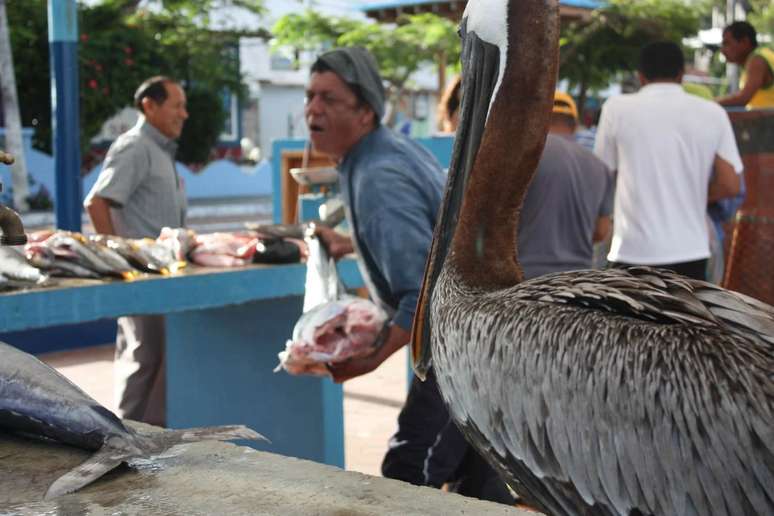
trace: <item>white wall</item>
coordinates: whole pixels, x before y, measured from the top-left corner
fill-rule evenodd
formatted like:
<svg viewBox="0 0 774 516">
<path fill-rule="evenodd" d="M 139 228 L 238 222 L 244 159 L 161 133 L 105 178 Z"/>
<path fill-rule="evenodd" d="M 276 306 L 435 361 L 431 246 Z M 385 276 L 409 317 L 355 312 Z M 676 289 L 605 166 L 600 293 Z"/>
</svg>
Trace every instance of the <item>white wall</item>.
<svg viewBox="0 0 774 516">
<path fill-rule="evenodd" d="M 281 84 L 263 83 L 261 87 L 261 93 L 258 103 L 258 117 L 260 130 L 259 135 L 259 144 L 263 156 L 270 158 L 272 140 L 280 138 L 305 138 L 308 134 L 303 115 L 304 85 L 293 86 Z"/>
</svg>

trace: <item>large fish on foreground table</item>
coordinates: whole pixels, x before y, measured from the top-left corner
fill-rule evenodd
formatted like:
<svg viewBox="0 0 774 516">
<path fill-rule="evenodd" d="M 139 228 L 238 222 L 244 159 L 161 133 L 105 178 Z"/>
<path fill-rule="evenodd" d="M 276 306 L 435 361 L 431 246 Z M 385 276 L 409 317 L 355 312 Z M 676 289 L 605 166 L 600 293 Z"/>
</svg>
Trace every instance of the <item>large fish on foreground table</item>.
<svg viewBox="0 0 774 516">
<path fill-rule="evenodd" d="M 209 440 L 228 440 L 237 439 L 266 440 L 263 436 L 244 426 L 225 426 L 166 431 L 147 435 L 135 431 L 123 425 L 120 419 L 56 371 L 36 358 L 0 341 L 0 429 L 50 439 L 95 452 L 88 460 L 53 482 L 44 497 L 48 499 L 72 492 L 90 483 L 122 463 L 135 458 L 146 458 L 160 453 L 177 444 Z"/>
</svg>

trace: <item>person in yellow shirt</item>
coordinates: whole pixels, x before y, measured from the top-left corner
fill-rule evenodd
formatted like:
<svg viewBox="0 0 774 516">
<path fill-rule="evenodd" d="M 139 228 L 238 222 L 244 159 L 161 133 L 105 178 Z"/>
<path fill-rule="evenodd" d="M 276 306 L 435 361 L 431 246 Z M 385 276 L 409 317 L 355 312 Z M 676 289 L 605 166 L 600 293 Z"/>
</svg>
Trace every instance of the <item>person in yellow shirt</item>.
<svg viewBox="0 0 774 516">
<path fill-rule="evenodd" d="M 740 90 L 735 93 L 717 98 L 717 102 L 725 106 L 745 106 L 749 109 L 756 108 L 774 108 L 774 51 L 768 48 L 758 46 L 756 32 L 753 26 L 743 21 L 735 21 L 724 29 L 721 50 L 728 62 L 737 64 L 743 67 L 740 79 Z"/>
</svg>

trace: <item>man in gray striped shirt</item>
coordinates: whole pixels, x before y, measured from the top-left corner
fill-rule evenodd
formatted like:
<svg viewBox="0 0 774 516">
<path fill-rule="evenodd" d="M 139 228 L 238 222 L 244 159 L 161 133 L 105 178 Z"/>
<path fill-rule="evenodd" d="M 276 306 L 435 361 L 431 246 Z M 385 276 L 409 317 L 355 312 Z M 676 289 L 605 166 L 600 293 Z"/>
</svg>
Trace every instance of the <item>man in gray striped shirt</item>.
<svg viewBox="0 0 774 516">
<path fill-rule="evenodd" d="M 120 136 L 110 147 L 98 179 L 84 202 L 96 232 L 134 238 L 156 238 L 164 226 L 176 228 L 185 226 L 186 196 L 175 166 L 176 140 L 180 135 L 187 116 L 186 97 L 182 87 L 170 78 L 158 76 L 146 80 L 137 90 L 134 97 L 135 105 L 142 113 L 136 126 Z M 119 317 L 114 367 L 117 413 L 121 417 L 163 426 L 165 422 L 164 325 L 163 315 Z"/>
</svg>

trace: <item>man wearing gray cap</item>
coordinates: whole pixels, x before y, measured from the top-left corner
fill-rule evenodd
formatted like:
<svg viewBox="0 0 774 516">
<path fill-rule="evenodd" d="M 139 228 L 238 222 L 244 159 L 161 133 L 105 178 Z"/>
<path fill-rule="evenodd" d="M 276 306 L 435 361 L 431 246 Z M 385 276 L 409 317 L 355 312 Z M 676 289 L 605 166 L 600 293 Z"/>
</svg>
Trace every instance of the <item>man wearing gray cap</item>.
<svg viewBox="0 0 774 516">
<path fill-rule="evenodd" d="M 381 121 L 384 111 L 385 93 L 375 60 L 364 48 L 341 48 L 322 54 L 313 65 L 306 95 L 305 116 L 314 150 L 331 156 L 337 163 L 339 181 L 352 239 L 321 226 L 317 233 L 335 259 L 354 251 L 357 255 L 359 267 L 372 299 L 389 313 L 388 330 L 382 343 L 372 355 L 329 367 L 334 380 L 340 382 L 371 372 L 395 352 L 408 343 L 419 291 L 443 192 L 445 177 L 439 164 L 429 151 L 410 139 L 382 126 Z M 398 420 L 398 431 L 391 440 L 382 467 L 384 476 L 420 485 L 440 486 L 449 481 L 462 462 L 465 447 L 437 449 L 439 435 L 450 420 L 431 372 L 424 384 L 415 378 Z M 429 456 L 436 459 L 429 465 Z M 473 497 L 481 493 L 468 492 Z"/>
</svg>

